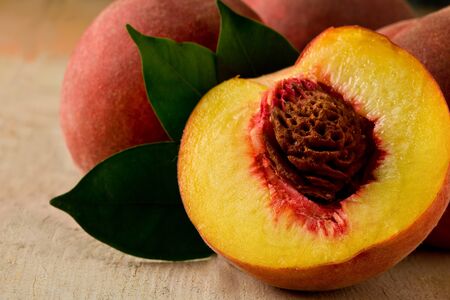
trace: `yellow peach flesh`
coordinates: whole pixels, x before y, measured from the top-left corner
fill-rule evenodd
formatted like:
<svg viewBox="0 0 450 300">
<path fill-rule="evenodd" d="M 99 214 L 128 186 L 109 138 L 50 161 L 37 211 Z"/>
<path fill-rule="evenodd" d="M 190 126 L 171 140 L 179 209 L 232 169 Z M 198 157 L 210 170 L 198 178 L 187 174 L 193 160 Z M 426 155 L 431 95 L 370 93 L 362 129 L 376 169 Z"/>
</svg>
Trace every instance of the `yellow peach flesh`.
<svg viewBox="0 0 450 300">
<path fill-rule="evenodd" d="M 299 270 L 349 261 L 364 251 L 389 240 L 406 230 L 427 211 L 439 193 L 446 177 L 450 159 L 450 123 L 448 109 L 438 87 L 424 68 L 409 54 L 392 44 L 382 36 L 358 27 L 344 27 L 325 31 L 311 43 L 295 66 L 277 74 L 252 80 L 232 79 L 211 90 L 202 100 L 191 115 L 183 137 L 179 160 L 179 181 L 184 204 L 193 223 L 211 247 L 235 261 L 258 268 Z M 381 141 L 380 147 L 387 153 L 375 172 L 376 180 L 362 187 L 355 196 L 342 202 L 350 228 L 346 234 L 336 238 L 309 231 L 303 227 L 289 221 L 289 211 L 276 221 L 270 207 L 270 196 L 267 186 L 252 172 L 253 160 L 249 129 L 250 120 L 258 112 L 261 96 L 276 80 L 300 75 L 328 84 L 343 95 L 346 100 L 353 102 L 360 113 L 375 121 L 375 134 Z M 413 249 L 404 249 L 403 257 Z"/>
</svg>

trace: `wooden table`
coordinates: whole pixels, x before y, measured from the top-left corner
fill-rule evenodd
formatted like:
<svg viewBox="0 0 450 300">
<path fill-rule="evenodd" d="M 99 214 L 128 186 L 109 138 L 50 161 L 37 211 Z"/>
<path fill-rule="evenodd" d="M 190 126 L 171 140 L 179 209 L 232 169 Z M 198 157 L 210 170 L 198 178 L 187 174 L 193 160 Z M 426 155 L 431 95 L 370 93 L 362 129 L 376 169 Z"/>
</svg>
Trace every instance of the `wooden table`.
<svg viewBox="0 0 450 300">
<path fill-rule="evenodd" d="M 393 269 L 377 278 L 351 288 L 325 293 L 294 293 L 270 287 L 255 280 L 231 266 L 219 257 L 196 263 L 157 263 L 125 255 L 91 238 L 67 215 L 48 205 L 49 199 L 70 189 L 80 179 L 80 175 L 73 165 L 64 144 L 58 122 L 59 99 L 61 82 L 69 54 L 79 36 L 93 18 L 110 1 L 72 0 L 32 0 L 26 1 L 0 0 L 0 227 L 0 299 L 81 299 L 90 298 L 225 299 L 271 299 L 275 298 L 342 299 L 450 299 L 450 253 L 421 249 L 415 252 Z"/>
</svg>

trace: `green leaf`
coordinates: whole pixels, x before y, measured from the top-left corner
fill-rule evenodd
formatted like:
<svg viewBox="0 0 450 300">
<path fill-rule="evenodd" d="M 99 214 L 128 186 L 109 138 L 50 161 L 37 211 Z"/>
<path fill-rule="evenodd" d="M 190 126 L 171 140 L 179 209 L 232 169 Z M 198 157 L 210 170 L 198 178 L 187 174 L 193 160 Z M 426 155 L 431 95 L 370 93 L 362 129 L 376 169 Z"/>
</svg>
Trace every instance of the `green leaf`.
<svg viewBox="0 0 450 300">
<path fill-rule="evenodd" d="M 141 54 L 145 84 L 150 102 L 169 136 L 175 141 L 179 141 L 188 118 L 193 109 L 200 99 L 206 92 L 217 84 L 215 54 L 205 47 L 190 42 L 178 43 L 168 39 L 144 36 L 127 24 L 128 31 L 138 47 Z"/>
<path fill-rule="evenodd" d="M 145 258 L 167 260 L 184 260 L 208 257 L 213 253 L 205 244 L 188 218 L 180 198 L 177 181 L 176 170 L 178 143 L 171 142 L 165 143 L 149 144 L 132 148 L 116 154 L 98 165 L 85 176 L 72 191 L 55 198 L 50 203 L 54 206 L 70 214 L 80 225 L 87 232 L 95 238 L 119 250 L 129 254 Z"/>
<path fill-rule="evenodd" d="M 299 54 L 282 36 L 267 27 L 236 14 L 219 0 L 218 4 L 222 22 L 217 55 L 206 48 L 192 43 L 177 43 L 168 39 L 144 36 L 128 25 L 127 29 L 138 47 L 142 58 L 144 79 L 149 99 L 163 126 L 174 142 L 143 145 L 123 151 L 109 158 L 95 167 L 69 192 L 50 201 L 52 205 L 70 214 L 84 230 L 97 239 L 117 249 L 129 254 L 146 258 L 168 260 L 184 260 L 208 257 L 213 253 L 204 242 L 186 215 L 179 193 L 176 172 L 177 153 L 183 130 L 190 113 L 203 95 L 220 81 L 234 76 L 255 77 L 292 65 Z"/>
<path fill-rule="evenodd" d="M 274 72 L 293 65 L 300 54 L 282 35 L 258 22 L 248 19 L 234 12 L 219 0 L 218 5 L 221 16 L 221 28 L 217 50 L 217 57 L 218 79 L 222 81 L 238 75 L 242 77 L 256 77 Z"/>
</svg>

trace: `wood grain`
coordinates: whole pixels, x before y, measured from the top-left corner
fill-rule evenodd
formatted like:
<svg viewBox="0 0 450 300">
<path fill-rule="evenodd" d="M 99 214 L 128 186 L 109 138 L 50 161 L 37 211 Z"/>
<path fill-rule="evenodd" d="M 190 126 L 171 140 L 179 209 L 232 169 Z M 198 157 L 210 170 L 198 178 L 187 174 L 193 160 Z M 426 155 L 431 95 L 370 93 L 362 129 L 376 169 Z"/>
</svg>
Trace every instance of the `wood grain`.
<svg viewBox="0 0 450 300">
<path fill-rule="evenodd" d="M 255 280 L 231 266 L 221 258 L 215 257 L 207 261 L 183 263 L 157 263 L 125 255 L 91 238 L 67 215 L 51 207 L 48 203 L 49 199 L 70 189 L 80 179 L 80 175 L 73 165 L 64 144 L 58 122 L 60 87 L 69 53 L 84 28 L 109 1 L 70 0 L 62 1 L 38 0 L 26 1 L 0 0 L 0 299 L 178 299 L 292 299 L 296 298 L 315 299 L 450 299 L 450 253 L 421 249 L 415 252 L 393 269 L 377 278 L 351 288 L 325 293 L 295 293 L 270 287 Z"/>
</svg>

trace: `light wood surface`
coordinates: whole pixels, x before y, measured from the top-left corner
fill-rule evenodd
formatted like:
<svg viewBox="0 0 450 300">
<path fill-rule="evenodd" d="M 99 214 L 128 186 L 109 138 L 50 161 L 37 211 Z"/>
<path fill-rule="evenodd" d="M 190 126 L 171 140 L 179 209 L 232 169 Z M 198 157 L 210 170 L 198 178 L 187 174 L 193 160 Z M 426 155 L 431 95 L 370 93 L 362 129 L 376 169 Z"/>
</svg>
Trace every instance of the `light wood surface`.
<svg viewBox="0 0 450 300">
<path fill-rule="evenodd" d="M 450 299 L 450 253 L 420 249 L 387 273 L 354 287 L 326 293 L 296 293 L 273 288 L 255 280 L 231 266 L 221 258 L 215 257 L 207 261 L 183 263 L 157 263 L 125 255 L 91 238 L 67 215 L 48 205 L 49 199 L 70 189 L 81 176 L 72 164 L 59 128 L 58 117 L 60 87 L 68 56 L 79 36 L 93 18 L 110 1 L 74 0 L 32 0 L 26 1 L 0 0 L 0 299 L 255 299 Z"/>
</svg>

